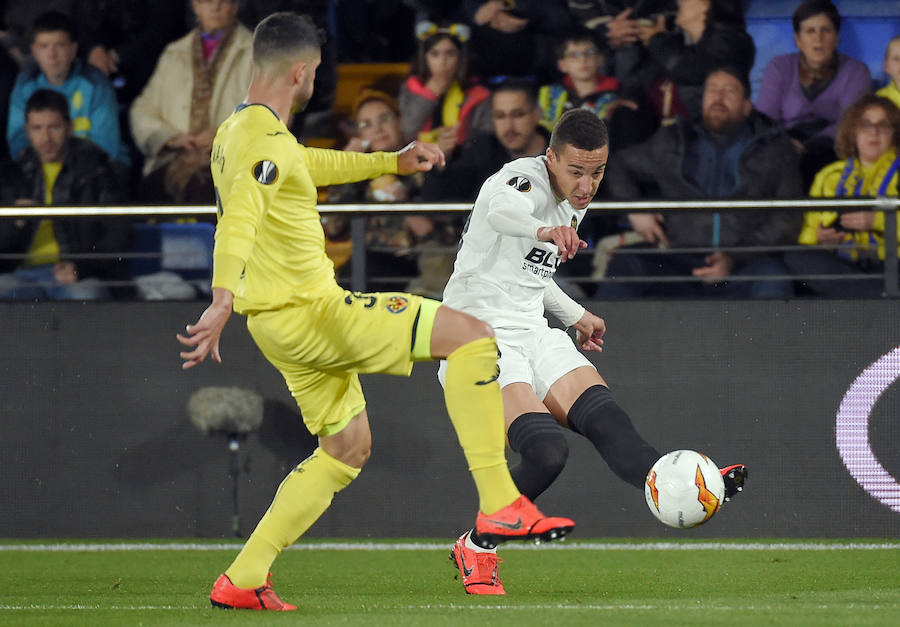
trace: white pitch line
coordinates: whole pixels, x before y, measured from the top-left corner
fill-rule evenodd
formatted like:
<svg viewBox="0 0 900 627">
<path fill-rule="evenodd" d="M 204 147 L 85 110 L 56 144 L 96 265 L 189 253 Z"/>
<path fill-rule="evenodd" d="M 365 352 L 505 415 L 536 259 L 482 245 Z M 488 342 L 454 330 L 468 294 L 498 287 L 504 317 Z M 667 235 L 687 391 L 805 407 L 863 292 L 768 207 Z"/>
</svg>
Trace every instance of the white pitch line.
<svg viewBox="0 0 900 627">
<path fill-rule="evenodd" d="M 549 544 L 506 544 L 503 550 L 584 550 L 607 551 L 829 551 L 860 550 L 900 550 L 900 543 L 875 542 L 817 543 L 812 542 L 748 543 L 713 542 L 678 543 L 672 542 L 629 543 L 572 542 Z M 60 543 L 56 544 L 0 544 L 0 552 L 103 552 L 126 551 L 200 551 L 239 550 L 244 545 L 236 543 L 97 543 Z M 346 551 L 422 551 L 447 549 L 451 543 L 415 542 L 382 543 L 360 542 L 322 542 L 292 545 L 288 550 L 316 551 L 321 550 Z"/>
<path fill-rule="evenodd" d="M 397 610 L 469 610 L 473 611 L 548 610 L 585 611 L 652 611 L 656 610 L 685 611 L 695 610 L 705 612 L 715 611 L 722 612 L 747 611 L 772 611 L 781 608 L 770 605 L 716 605 L 705 603 L 700 603 L 689 605 L 663 604 L 524 604 L 520 605 L 504 604 L 483 605 L 450 603 L 397 606 L 391 605 L 365 605 L 348 609 L 348 611 Z M 0 611 L 178 611 L 191 611 L 211 609 L 205 606 L 161 606 L 143 605 L 139 606 L 63 605 L 0 605 Z M 826 610 L 834 608 L 846 609 L 846 605 L 811 604 L 802 606 L 808 609 Z M 884 606 L 877 604 L 865 608 L 870 610 L 895 609 L 896 605 Z M 304 610 L 334 609 L 321 606 L 303 606 Z"/>
</svg>

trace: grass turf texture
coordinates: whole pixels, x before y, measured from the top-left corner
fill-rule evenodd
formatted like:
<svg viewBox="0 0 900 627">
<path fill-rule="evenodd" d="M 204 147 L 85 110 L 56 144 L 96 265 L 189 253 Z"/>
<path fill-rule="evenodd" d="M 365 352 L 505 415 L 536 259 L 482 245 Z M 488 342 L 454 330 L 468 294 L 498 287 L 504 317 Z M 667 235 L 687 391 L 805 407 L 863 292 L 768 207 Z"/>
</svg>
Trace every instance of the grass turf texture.
<svg viewBox="0 0 900 627">
<path fill-rule="evenodd" d="M 208 594 L 213 581 L 237 552 L 209 543 L 193 549 L 161 542 L 146 550 L 52 551 L 9 540 L 0 546 L 0 624 L 31 625 L 151 625 L 286 624 L 304 621 L 320 625 L 454 625 L 465 624 L 528 625 L 664 624 L 668 625 L 725 624 L 879 625 L 900 624 L 900 543 L 877 543 L 878 548 L 819 549 L 840 544 L 836 541 L 746 545 L 738 542 L 695 543 L 626 543 L 620 539 L 525 549 L 506 549 L 501 573 L 507 589 L 507 597 L 465 596 L 448 557 L 450 542 L 411 541 L 420 545 L 415 550 L 387 550 L 315 548 L 316 542 L 303 543 L 307 550 L 286 550 L 277 561 L 273 580 L 280 597 L 299 606 L 297 613 L 235 612 L 210 609 Z"/>
</svg>

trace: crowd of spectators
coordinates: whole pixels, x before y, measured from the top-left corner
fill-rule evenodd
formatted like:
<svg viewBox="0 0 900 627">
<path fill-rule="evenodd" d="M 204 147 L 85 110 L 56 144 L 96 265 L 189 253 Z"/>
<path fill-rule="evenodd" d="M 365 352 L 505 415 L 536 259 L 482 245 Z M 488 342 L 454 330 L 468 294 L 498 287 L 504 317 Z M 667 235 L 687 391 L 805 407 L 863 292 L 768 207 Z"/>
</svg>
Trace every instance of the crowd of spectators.
<svg viewBox="0 0 900 627">
<path fill-rule="evenodd" d="M 166 0 L 8 0 L 0 2 L 0 114 L 8 124 L 0 145 L 2 204 L 211 204 L 216 201 L 208 166 L 215 129 L 244 97 L 251 71 L 251 30 L 265 16 L 280 9 L 308 13 L 327 35 L 313 102 L 288 125 L 300 141 L 318 141 L 356 151 L 396 150 L 415 138 L 436 142 L 449 158 L 445 169 L 411 177 L 389 177 L 320 191 L 323 202 L 472 202 L 483 180 L 509 160 L 544 153 L 553 124 L 568 108 L 589 108 L 610 126 L 611 156 L 601 194 L 604 199 L 753 199 L 897 195 L 900 129 L 900 36 L 884 42 L 887 85 L 874 85 L 867 65 L 838 51 L 842 18 L 830 0 L 805 0 L 797 4 L 792 23 L 797 51 L 770 60 L 754 97 L 748 79 L 756 54 L 741 0 L 465 0 L 457 4 L 425 0 Z M 645 295 L 786 297 L 799 294 L 877 295 L 883 287 L 878 280 L 855 279 L 883 272 L 885 218 L 882 212 L 689 212 L 661 214 L 651 212 L 597 216 L 585 224 L 581 235 L 596 247 L 594 273 L 601 299 Z M 128 295 L 131 226 L 127 221 L 39 219 L 0 220 L 0 299 L 96 299 Z M 465 221 L 461 213 L 370 216 L 366 223 L 367 265 L 378 289 L 402 289 L 440 298 Z M 339 62 L 410 62 L 410 75 L 394 85 L 373 76 L 342 119 L 334 109 Z M 341 273 L 353 253 L 346 216 L 323 219 L 329 254 Z M 853 280 L 789 280 L 790 276 L 857 275 Z"/>
</svg>

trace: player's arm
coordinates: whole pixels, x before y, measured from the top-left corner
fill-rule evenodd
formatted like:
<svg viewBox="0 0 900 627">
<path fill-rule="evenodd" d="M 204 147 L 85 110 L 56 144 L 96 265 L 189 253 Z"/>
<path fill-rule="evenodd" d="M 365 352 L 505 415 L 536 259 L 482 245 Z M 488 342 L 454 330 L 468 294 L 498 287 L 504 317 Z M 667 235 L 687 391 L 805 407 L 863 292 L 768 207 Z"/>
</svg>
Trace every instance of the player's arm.
<svg viewBox="0 0 900 627">
<path fill-rule="evenodd" d="M 237 167 L 229 168 L 229 174 L 233 173 L 231 184 L 226 189 L 216 190 L 219 215 L 216 231 L 213 258 L 213 301 L 195 324 L 186 326 L 186 335 L 177 334 L 178 342 L 192 349 L 180 353 L 183 369 L 189 369 L 204 361 L 209 353 L 215 361 L 220 362 L 219 341 L 223 329 L 232 312 L 234 294 L 255 240 L 257 221 L 286 177 L 278 168 L 288 163 L 289 157 L 272 142 L 268 141 L 262 144 L 251 145 L 245 150 L 234 155 L 226 154 L 223 163 L 233 159 Z"/>
<path fill-rule="evenodd" d="M 314 184 L 318 187 L 362 181 L 386 174 L 395 174 L 406 175 L 421 171 L 428 171 L 437 166 L 445 165 L 445 156 L 435 145 L 415 140 L 399 152 L 384 152 L 362 153 L 314 148 L 301 146 L 305 162 Z"/>
<path fill-rule="evenodd" d="M 534 216 L 540 194 L 539 190 L 532 190 L 531 184 L 526 179 L 519 190 L 514 184 L 508 183 L 499 187 L 491 196 L 486 217 L 488 224 L 498 233 L 514 237 L 520 237 L 545 242 L 556 243 L 561 263 L 573 257 L 579 248 L 585 248 L 588 244 L 579 238 L 575 229 L 570 226 L 559 226 L 549 225 Z M 515 177 L 509 180 L 513 181 L 524 177 Z"/>
</svg>

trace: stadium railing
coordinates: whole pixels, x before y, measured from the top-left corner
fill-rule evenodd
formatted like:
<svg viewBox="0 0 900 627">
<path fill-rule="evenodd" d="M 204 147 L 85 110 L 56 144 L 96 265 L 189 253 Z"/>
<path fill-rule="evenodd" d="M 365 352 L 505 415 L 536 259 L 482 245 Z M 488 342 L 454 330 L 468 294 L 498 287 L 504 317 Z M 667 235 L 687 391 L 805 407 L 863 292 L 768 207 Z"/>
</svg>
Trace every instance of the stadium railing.
<svg viewBox="0 0 900 627">
<path fill-rule="evenodd" d="M 666 213 L 686 210 L 712 212 L 757 211 L 872 210 L 885 211 L 885 251 L 897 251 L 897 211 L 900 200 L 891 197 L 861 199 L 733 200 L 696 200 L 676 201 L 650 200 L 591 203 L 589 207 L 594 212 L 613 213 L 649 211 Z M 373 215 L 398 214 L 456 213 L 471 211 L 471 203 L 379 203 L 375 204 L 319 204 L 321 215 L 340 214 L 350 216 L 350 235 L 353 253 L 350 259 L 349 288 L 354 291 L 366 291 L 370 285 L 377 285 L 385 277 L 371 276 L 367 273 L 366 253 L 366 217 Z M 161 221 L 189 218 L 209 220 L 215 216 L 215 206 L 172 205 L 168 206 L 0 207 L 0 219 L 56 218 L 71 219 L 104 217 L 137 221 Z M 900 297 L 898 282 L 898 258 L 896 254 L 886 254 L 883 273 L 841 275 L 733 276 L 724 278 L 733 281 L 802 279 L 841 280 L 881 277 L 883 281 L 883 296 Z M 690 252 L 776 252 L 825 248 L 797 245 L 758 247 L 720 247 L 649 249 L 617 249 L 616 254 L 670 254 Z M 163 255 L 162 251 L 132 251 L 116 254 L 99 255 L 95 257 L 153 260 Z M 628 281 L 685 281 L 684 277 L 633 277 Z M 618 279 L 588 277 L 567 277 L 580 282 L 593 283 Z M 0 260 L 22 257 L 0 251 Z M 593 248 L 587 248 L 581 254 L 593 254 Z"/>
</svg>

